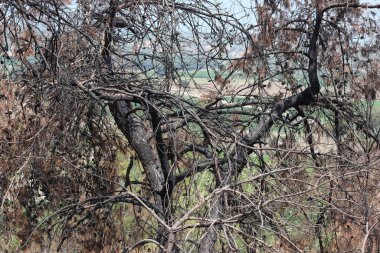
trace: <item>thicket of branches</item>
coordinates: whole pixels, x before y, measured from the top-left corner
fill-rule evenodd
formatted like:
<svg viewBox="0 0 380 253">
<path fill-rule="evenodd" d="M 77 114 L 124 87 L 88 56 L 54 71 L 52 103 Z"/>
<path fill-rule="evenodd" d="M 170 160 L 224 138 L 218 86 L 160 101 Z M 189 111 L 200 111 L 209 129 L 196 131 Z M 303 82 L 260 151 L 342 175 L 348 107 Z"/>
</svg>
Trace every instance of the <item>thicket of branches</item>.
<svg viewBox="0 0 380 253">
<path fill-rule="evenodd" d="M 273 252 L 377 252 L 380 242 L 379 227 L 379 105 L 376 98 L 380 84 L 378 5 L 350 1 L 268 0 L 251 2 L 249 6 L 236 2 L 231 7 L 212 1 L 130 1 L 110 0 L 44 1 L 0 1 L 0 71 L 1 76 L 0 97 L 1 228 L 0 232 L 1 250 L 77 249 L 87 252 L 139 252 Z"/>
</svg>

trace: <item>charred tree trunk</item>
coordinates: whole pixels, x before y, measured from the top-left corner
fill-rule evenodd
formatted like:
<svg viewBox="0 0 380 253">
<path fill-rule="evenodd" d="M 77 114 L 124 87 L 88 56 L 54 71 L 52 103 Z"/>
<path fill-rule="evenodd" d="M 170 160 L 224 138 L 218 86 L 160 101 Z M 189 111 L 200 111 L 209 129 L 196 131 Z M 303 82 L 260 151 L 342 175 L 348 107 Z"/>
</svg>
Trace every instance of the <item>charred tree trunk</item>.
<svg viewBox="0 0 380 253">
<path fill-rule="evenodd" d="M 214 252 L 214 250 L 215 244 L 217 240 L 217 236 L 220 225 L 209 226 L 205 235 L 202 239 L 199 246 L 199 252 L 208 253 Z M 221 200 L 222 196 L 215 196 L 212 202 L 211 203 L 209 214 L 209 219 L 216 220 L 220 218 Z"/>
<path fill-rule="evenodd" d="M 110 109 L 117 125 L 121 131 L 125 136 L 136 153 L 140 161 L 145 172 L 154 197 L 157 210 L 161 210 L 159 215 L 163 220 L 166 220 L 164 216 L 164 205 L 162 195 L 164 189 L 165 179 L 160 162 L 156 152 L 153 151 L 151 146 L 147 137 L 148 135 L 140 119 L 132 113 L 129 105 L 125 102 L 121 101 L 117 101 L 110 105 Z M 159 231 L 158 237 L 162 243 L 164 240 L 164 231 Z"/>
<path fill-rule="evenodd" d="M 136 153 L 140 161 L 145 172 L 155 200 L 156 209 L 161 211 L 157 215 L 169 225 L 172 221 L 171 198 L 174 185 L 172 172 L 170 170 L 169 161 L 166 152 L 166 147 L 160 129 L 159 119 L 157 113 L 152 113 L 152 131 L 147 130 L 141 119 L 132 112 L 133 108 L 127 102 L 119 101 L 110 105 L 110 109 L 113 116 L 118 127 L 127 139 L 130 145 Z M 163 226 L 159 225 L 157 235 L 157 239 L 164 247 L 168 246 L 173 253 L 178 251 L 175 242 L 175 237 L 169 235 L 169 231 Z M 155 136 L 149 136 L 151 132 L 155 132 Z"/>
</svg>

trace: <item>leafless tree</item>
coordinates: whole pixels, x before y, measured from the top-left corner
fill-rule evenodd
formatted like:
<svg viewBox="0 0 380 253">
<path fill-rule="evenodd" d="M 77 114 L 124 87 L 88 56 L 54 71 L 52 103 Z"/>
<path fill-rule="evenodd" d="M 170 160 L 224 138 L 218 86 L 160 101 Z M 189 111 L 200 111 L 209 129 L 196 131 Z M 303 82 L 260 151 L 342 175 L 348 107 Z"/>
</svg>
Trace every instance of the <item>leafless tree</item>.
<svg viewBox="0 0 380 253">
<path fill-rule="evenodd" d="M 91 252 L 139 251 L 184 252 L 339 252 L 347 251 L 377 252 L 379 243 L 379 193 L 377 179 L 379 175 L 379 108 L 376 99 L 380 82 L 378 4 L 367 4 L 356 1 L 309 1 L 272 0 L 226 3 L 203 1 L 139 1 L 101 0 L 52 1 L 19 0 L 0 1 L 1 81 L 0 91 L 2 115 L 0 119 L 2 179 L 0 187 L 4 250 L 34 248 L 55 250 L 77 248 Z"/>
</svg>

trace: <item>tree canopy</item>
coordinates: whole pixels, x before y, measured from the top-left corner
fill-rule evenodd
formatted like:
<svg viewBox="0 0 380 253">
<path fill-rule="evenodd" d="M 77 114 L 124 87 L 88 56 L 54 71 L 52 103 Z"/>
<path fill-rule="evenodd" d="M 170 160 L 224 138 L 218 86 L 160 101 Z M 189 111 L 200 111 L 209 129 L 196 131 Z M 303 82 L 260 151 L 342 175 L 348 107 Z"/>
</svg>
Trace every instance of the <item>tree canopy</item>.
<svg viewBox="0 0 380 253">
<path fill-rule="evenodd" d="M 1 228 L 0 232 L 1 250 L 79 250 L 86 252 L 339 252 L 346 251 L 377 252 L 379 248 L 379 143 L 380 103 L 377 98 L 380 85 L 379 70 L 379 4 L 359 1 L 272 0 L 232 2 L 171 0 L 153 1 L 88 0 L 66 1 L 0 0 L 0 100 Z"/>
</svg>

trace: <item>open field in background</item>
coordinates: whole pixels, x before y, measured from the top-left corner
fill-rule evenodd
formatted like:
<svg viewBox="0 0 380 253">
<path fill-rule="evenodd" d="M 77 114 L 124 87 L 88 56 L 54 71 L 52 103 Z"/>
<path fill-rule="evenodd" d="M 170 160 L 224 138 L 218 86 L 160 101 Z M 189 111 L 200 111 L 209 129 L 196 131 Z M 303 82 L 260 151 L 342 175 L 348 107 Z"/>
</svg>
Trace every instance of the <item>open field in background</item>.
<svg viewBox="0 0 380 253">
<path fill-rule="evenodd" d="M 222 89 L 222 85 L 208 76 L 208 72 L 204 70 L 203 71 L 199 71 L 191 78 L 188 86 L 184 87 L 172 86 L 172 92 L 179 94 L 183 96 L 198 99 L 201 101 L 206 102 L 217 96 L 222 96 L 223 98 L 222 103 L 234 103 L 246 100 L 248 95 L 259 96 L 262 98 L 272 98 L 276 96 L 285 97 L 291 96 L 292 92 L 284 85 L 277 81 L 265 81 L 261 87 L 254 86 L 255 82 L 255 78 L 247 78 L 240 74 L 234 74 L 226 85 Z M 324 133 L 315 135 L 319 137 L 315 141 L 315 151 L 322 153 L 336 152 L 336 144 L 332 136 Z M 369 107 L 371 107 L 372 118 L 371 120 L 374 127 L 378 128 L 380 125 L 380 100 L 378 99 L 369 102 L 363 99 L 357 102 L 358 105 L 363 108 L 363 112 Z M 299 138 L 299 144 L 296 150 L 307 151 L 309 146 L 304 137 Z M 323 86 L 321 92 L 325 94 L 328 89 L 334 95 L 334 89 L 331 85 L 329 88 Z M 252 106 L 246 106 L 244 107 L 240 107 L 240 110 L 249 111 L 253 109 Z M 327 122 L 327 116 L 322 114 L 323 115 L 319 115 L 321 122 Z M 271 135 L 275 136 L 282 133 L 280 133 L 274 130 Z M 303 88 L 302 87 L 296 92 L 300 92 Z M 229 76 L 225 72 L 224 76 Z M 332 132 L 335 130 L 331 129 L 329 130 Z M 312 132 L 316 130 L 312 128 Z"/>
<path fill-rule="evenodd" d="M 244 74 L 240 72 L 233 73 L 230 77 L 230 73 L 226 71 L 220 74 L 220 79 L 216 78 L 215 73 L 211 71 L 203 70 L 199 70 L 193 73 L 181 73 L 181 83 L 184 84 L 180 87 L 176 86 L 172 86 L 172 92 L 179 94 L 192 96 L 201 98 L 211 96 L 236 97 L 236 98 L 243 97 L 250 95 L 287 97 L 293 94 L 289 87 L 278 78 L 274 78 L 270 80 L 264 81 L 262 85 L 257 85 L 257 78 L 253 77 L 248 77 Z M 299 86 L 295 93 L 297 93 L 304 89 L 307 85 L 307 81 L 302 81 L 305 77 L 301 74 L 299 74 L 295 77 Z M 334 86 L 331 85 L 327 87 L 324 83 L 323 79 L 321 77 L 321 92 L 325 94 L 328 93 L 333 94 L 335 93 Z M 380 106 L 380 100 L 378 99 L 374 101 L 374 106 L 376 107 Z M 377 98 L 380 98 L 380 90 L 377 93 Z M 223 83 L 223 80 L 228 77 L 228 81 Z M 347 86 L 346 91 L 351 90 Z"/>
</svg>

